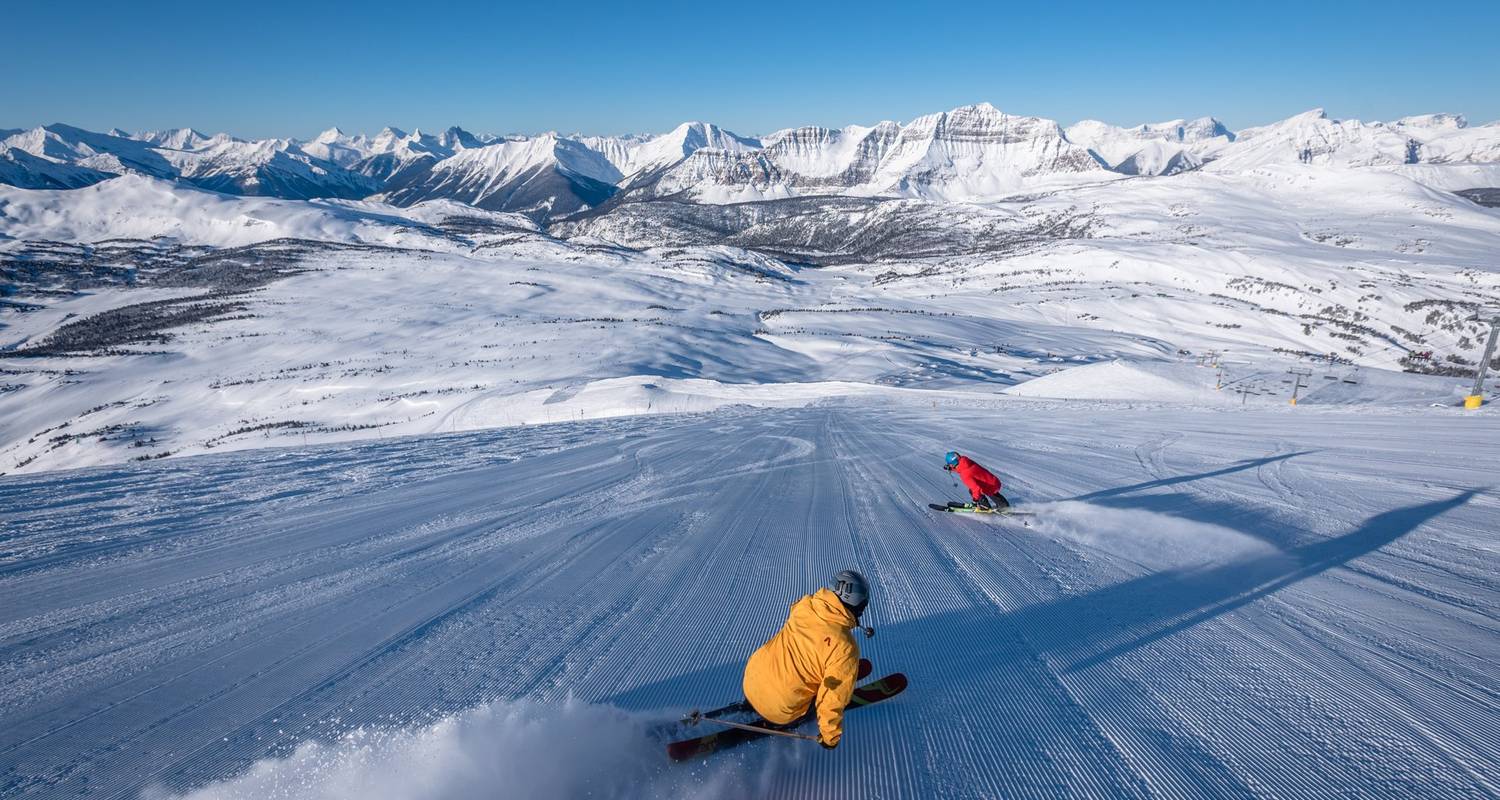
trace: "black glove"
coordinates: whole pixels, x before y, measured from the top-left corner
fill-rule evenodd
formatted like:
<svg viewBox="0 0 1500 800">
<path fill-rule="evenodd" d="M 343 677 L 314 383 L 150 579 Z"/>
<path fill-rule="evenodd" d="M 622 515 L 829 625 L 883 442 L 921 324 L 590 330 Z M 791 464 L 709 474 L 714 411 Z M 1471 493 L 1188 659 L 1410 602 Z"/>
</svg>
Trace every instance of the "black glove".
<svg viewBox="0 0 1500 800">
<path fill-rule="evenodd" d="M 837 744 L 829 744 L 825 742 L 821 739 L 819 739 L 819 743 L 822 748 L 826 750 L 833 750 L 837 748 Z"/>
</svg>

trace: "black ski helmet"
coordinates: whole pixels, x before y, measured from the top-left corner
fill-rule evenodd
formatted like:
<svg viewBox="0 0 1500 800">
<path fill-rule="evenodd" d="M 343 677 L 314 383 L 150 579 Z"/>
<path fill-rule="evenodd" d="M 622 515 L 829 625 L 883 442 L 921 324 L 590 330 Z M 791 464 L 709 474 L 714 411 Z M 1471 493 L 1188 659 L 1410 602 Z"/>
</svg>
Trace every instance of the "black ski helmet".
<svg viewBox="0 0 1500 800">
<path fill-rule="evenodd" d="M 842 570 L 834 577 L 831 589 L 844 605 L 848 607 L 857 619 L 861 615 L 868 603 L 870 594 L 868 583 L 862 574 L 853 570 Z"/>
</svg>

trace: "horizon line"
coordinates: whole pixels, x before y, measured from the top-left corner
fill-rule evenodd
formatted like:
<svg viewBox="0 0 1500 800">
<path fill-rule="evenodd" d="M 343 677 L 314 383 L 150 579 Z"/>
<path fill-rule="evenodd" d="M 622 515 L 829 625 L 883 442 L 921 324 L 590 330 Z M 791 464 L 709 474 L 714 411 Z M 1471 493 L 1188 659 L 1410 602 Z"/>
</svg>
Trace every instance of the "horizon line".
<svg viewBox="0 0 1500 800">
<path fill-rule="evenodd" d="M 849 123 L 841 127 L 814 125 L 789 126 L 762 133 L 742 134 L 716 123 L 701 119 L 684 120 L 664 130 L 642 130 L 619 133 L 586 133 L 582 131 L 564 133 L 555 128 L 530 132 L 510 132 L 476 131 L 457 124 L 440 127 L 413 126 L 409 128 L 388 124 L 373 133 L 365 131 L 350 132 L 337 123 L 307 136 L 244 136 L 224 130 L 206 133 L 195 124 L 127 131 L 131 137 L 148 134 L 188 129 L 210 138 L 222 135 L 244 141 L 263 141 L 273 139 L 308 142 L 331 130 L 338 130 L 345 135 L 372 138 L 388 130 L 398 131 L 406 135 L 419 132 L 445 131 L 455 129 L 475 135 L 499 138 L 515 137 L 534 138 L 551 135 L 567 138 L 591 137 L 606 138 L 620 138 L 634 136 L 659 136 L 685 125 L 706 124 L 743 138 L 762 138 L 778 132 L 808 127 L 839 130 L 855 127 L 871 128 L 887 123 L 905 126 L 923 117 L 986 105 L 1008 116 L 1052 121 L 1065 129 L 1086 122 L 1098 122 L 1125 130 L 1177 121 L 1186 122 L 1209 119 L 1219 123 L 1232 133 L 1275 124 L 1319 111 L 1335 122 L 1358 122 L 1366 124 L 1388 124 L 1413 117 L 1446 115 L 1463 119 L 1469 127 L 1482 127 L 1500 123 L 1500 119 L 1474 124 L 1464 112 L 1436 111 L 1408 114 L 1388 120 L 1365 120 L 1328 114 L 1326 106 L 1316 106 L 1284 117 L 1241 127 L 1231 127 L 1213 114 L 1123 125 L 1088 116 L 1065 124 L 1061 119 L 1025 114 L 1010 114 L 986 100 L 920 115 L 904 122 L 887 118 L 873 123 Z M 62 121 L 0 129 L 13 134 L 56 126 L 64 126 L 90 132 L 109 135 L 112 130 L 125 130 L 117 125 L 101 131 Z"/>
</svg>

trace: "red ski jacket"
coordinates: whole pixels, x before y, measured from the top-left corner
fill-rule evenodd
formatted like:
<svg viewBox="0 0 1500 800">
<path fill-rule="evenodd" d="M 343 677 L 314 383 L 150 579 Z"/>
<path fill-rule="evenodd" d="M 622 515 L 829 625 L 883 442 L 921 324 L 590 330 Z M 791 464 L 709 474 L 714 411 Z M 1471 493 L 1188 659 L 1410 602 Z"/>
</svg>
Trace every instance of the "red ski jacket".
<svg viewBox="0 0 1500 800">
<path fill-rule="evenodd" d="M 958 463 L 953 469 L 959 476 L 970 491 L 972 499 L 977 502 L 981 496 L 999 493 L 1001 489 L 1001 481 L 993 474 L 977 463 L 965 456 L 960 456 Z"/>
</svg>

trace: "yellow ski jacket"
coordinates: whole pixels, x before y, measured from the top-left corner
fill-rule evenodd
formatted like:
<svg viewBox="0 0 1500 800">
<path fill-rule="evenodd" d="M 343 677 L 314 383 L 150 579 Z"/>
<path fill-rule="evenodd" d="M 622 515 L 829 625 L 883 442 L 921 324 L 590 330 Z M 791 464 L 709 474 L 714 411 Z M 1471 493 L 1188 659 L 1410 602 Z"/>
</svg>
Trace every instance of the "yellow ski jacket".
<svg viewBox="0 0 1500 800">
<path fill-rule="evenodd" d="M 830 589 L 822 588 L 792 604 L 787 621 L 779 632 L 752 654 L 746 666 L 743 682 L 745 697 L 764 719 L 778 725 L 790 723 L 807 715 L 815 699 L 820 738 L 825 745 L 836 746 L 841 740 L 843 713 L 852 696 L 857 676 L 860 649 L 850 630 L 859 622 Z"/>
</svg>

